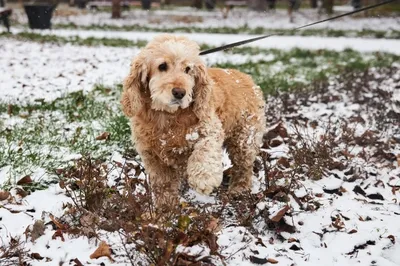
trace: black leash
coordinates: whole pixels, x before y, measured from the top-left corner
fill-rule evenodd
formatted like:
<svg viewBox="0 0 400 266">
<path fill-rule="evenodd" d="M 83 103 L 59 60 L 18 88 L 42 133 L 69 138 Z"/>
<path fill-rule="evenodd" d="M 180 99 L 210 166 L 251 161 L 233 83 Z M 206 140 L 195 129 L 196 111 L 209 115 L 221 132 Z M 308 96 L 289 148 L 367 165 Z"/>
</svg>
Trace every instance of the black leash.
<svg viewBox="0 0 400 266">
<path fill-rule="evenodd" d="M 213 53 L 229 49 L 249 43 L 253 42 L 273 36 L 277 36 L 285 34 L 282 32 L 277 32 L 279 33 L 275 33 L 258 37 L 253 38 L 237 42 L 210 49 L 203 51 L 200 52 L 200 55 L 204 55 Z M 397 0 L 388 0 L 386 1 L 372 5 L 349 12 L 336 16 L 332 17 L 319 21 L 311 23 L 298 27 L 291 29 L 294 31 L 308 27 L 325 22 L 337 19 L 343 17 L 358 13 L 363 11 L 378 7 L 395 1 Z"/>
</svg>

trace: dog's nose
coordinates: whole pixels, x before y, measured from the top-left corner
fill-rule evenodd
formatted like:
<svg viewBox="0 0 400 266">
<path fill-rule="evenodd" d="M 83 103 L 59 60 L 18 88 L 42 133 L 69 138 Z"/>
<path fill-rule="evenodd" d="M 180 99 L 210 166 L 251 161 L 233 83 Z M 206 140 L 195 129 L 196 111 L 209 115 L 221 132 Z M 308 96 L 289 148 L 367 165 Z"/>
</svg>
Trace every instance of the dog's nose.
<svg viewBox="0 0 400 266">
<path fill-rule="evenodd" d="M 185 96 L 186 92 L 184 89 L 178 88 L 173 88 L 172 91 L 172 93 L 175 98 L 180 100 L 181 99 Z"/>
</svg>

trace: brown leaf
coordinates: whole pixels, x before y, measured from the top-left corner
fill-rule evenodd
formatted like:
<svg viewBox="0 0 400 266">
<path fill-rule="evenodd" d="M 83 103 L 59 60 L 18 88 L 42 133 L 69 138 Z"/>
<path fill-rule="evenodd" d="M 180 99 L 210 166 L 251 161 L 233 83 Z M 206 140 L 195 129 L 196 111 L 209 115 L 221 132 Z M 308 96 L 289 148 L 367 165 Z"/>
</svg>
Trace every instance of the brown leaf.
<svg viewBox="0 0 400 266">
<path fill-rule="evenodd" d="M 104 241 L 101 241 L 101 242 L 98 248 L 90 255 L 90 259 L 95 259 L 106 256 L 110 261 L 114 261 L 111 256 L 111 249 L 109 245 Z"/>
<path fill-rule="evenodd" d="M 6 200 L 11 194 L 9 193 L 11 192 L 5 191 L 0 191 L 0 201 Z"/>
<path fill-rule="evenodd" d="M 332 222 L 332 226 L 339 230 L 344 228 L 345 226 L 344 222 L 341 219 L 339 215 L 337 215 L 335 220 Z"/>
<path fill-rule="evenodd" d="M 290 164 L 287 158 L 283 157 L 281 157 L 277 162 L 277 164 L 282 166 L 286 168 L 290 168 Z"/>
<path fill-rule="evenodd" d="M 249 258 L 252 263 L 257 264 L 263 264 L 267 263 L 267 259 L 265 258 L 259 258 L 255 256 L 251 255 Z"/>
<path fill-rule="evenodd" d="M 298 242 L 298 240 L 294 238 L 289 238 L 288 241 L 289 242 L 287 243 Z"/>
<path fill-rule="evenodd" d="M 29 195 L 29 193 L 23 189 L 19 187 L 16 187 L 15 190 L 17 195 L 18 195 L 22 198 L 27 197 L 25 196 Z"/>
<path fill-rule="evenodd" d="M 37 260 L 41 260 L 45 257 L 43 257 L 38 253 L 31 253 L 30 257 Z"/>
<path fill-rule="evenodd" d="M 13 105 L 12 104 L 8 104 L 7 110 L 7 114 L 11 116 L 13 113 Z"/>
<path fill-rule="evenodd" d="M 65 189 L 66 187 L 64 180 L 60 180 L 59 185 L 61 189 Z"/>
<path fill-rule="evenodd" d="M 62 231 L 59 229 L 53 234 L 52 238 L 53 240 L 57 238 L 58 237 L 60 237 L 63 243 L 65 240 L 66 239 L 64 239 Z"/>
<path fill-rule="evenodd" d="M 280 210 L 272 217 L 270 217 L 270 220 L 273 222 L 279 222 L 285 214 L 289 209 L 289 206 L 287 205 Z"/>
<path fill-rule="evenodd" d="M 393 235 L 389 235 L 388 237 L 391 241 L 394 245 L 396 241 L 395 242 L 395 237 Z"/>
<path fill-rule="evenodd" d="M 207 226 L 206 231 L 213 233 L 219 232 L 221 229 L 221 225 L 219 223 L 219 219 L 212 216 Z"/>
<path fill-rule="evenodd" d="M 72 261 L 75 263 L 75 266 L 84 266 L 80 261 L 80 260 L 76 258 Z"/>
<path fill-rule="evenodd" d="M 110 133 L 108 132 L 103 132 L 102 134 L 96 137 L 96 140 L 105 140 L 109 139 L 110 135 Z"/>
<path fill-rule="evenodd" d="M 400 166 L 400 154 L 398 154 L 397 157 L 397 162 L 399 168 Z"/>
<path fill-rule="evenodd" d="M 31 184 L 33 182 L 30 176 L 28 175 L 20 179 L 17 183 L 17 185 L 24 185 Z"/>
<path fill-rule="evenodd" d="M 66 230 L 68 229 L 68 225 L 64 224 L 63 224 L 59 221 L 51 214 L 50 213 L 49 217 L 56 226 L 58 229 L 62 230 Z"/>
<path fill-rule="evenodd" d="M 349 231 L 348 234 L 353 234 L 359 232 L 355 229 L 353 229 Z"/>
<path fill-rule="evenodd" d="M 268 258 L 267 261 L 269 263 L 273 264 L 277 264 L 278 262 L 278 261 L 272 258 Z"/>
</svg>

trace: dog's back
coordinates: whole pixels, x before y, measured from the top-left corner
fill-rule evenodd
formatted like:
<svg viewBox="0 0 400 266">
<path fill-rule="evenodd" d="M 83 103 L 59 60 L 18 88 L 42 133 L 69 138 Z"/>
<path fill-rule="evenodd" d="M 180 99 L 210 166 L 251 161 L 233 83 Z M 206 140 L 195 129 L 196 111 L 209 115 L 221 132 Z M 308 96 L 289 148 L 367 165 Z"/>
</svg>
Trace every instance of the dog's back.
<svg viewBox="0 0 400 266">
<path fill-rule="evenodd" d="M 213 96 L 212 100 L 214 104 L 217 113 L 223 124 L 225 133 L 228 133 L 238 127 L 242 127 L 248 124 L 256 124 L 257 126 L 264 127 L 264 107 L 265 103 L 261 89 L 255 84 L 250 76 L 237 70 L 229 69 L 209 68 L 208 73 L 214 82 L 213 91 Z M 256 131 L 263 130 L 263 128 L 257 128 Z M 259 119 L 260 123 L 255 122 Z"/>
</svg>

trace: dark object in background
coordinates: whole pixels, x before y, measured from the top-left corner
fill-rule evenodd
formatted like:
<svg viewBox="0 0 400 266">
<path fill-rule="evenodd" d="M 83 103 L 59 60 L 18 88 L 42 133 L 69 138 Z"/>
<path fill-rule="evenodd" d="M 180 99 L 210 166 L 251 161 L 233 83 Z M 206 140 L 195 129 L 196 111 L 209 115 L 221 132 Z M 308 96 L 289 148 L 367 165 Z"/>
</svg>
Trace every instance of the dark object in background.
<svg viewBox="0 0 400 266">
<path fill-rule="evenodd" d="M 141 0 L 142 8 L 142 9 L 146 10 L 150 10 L 151 8 L 151 0 Z"/>
<path fill-rule="evenodd" d="M 267 0 L 267 4 L 269 9 L 272 10 L 274 10 L 276 7 L 276 0 Z"/>
<path fill-rule="evenodd" d="M 78 8 L 82 9 L 86 8 L 87 2 L 86 0 L 75 0 L 75 3 Z"/>
<path fill-rule="evenodd" d="M 361 0 L 352 0 L 351 5 L 352 3 L 353 8 L 356 10 L 361 8 L 362 7 Z"/>
<path fill-rule="evenodd" d="M 10 32 L 9 16 L 12 14 L 12 9 L 6 8 L 1 9 L 1 7 L 4 7 L 5 5 L 4 1 L 2 0 L 0 0 L 0 21 L 3 21 L 3 23 L 7 29 L 8 32 Z"/>
<path fill-rule="evenodd" d="M 205 0 L 205 5 L 206 9 L 211 11 L 212 10 L 215 8 L 216 4 L 216 0 Z"/>
<path fill-rule="evenodd" d="M 203 5 L 203 1 L 201 0 L 194 0 L 192 4 L 192 8 L 193 7 L 197 9 L 202 9 Z"/>
<path fill-rule="evenodd" d="M 318 6 L 318 0 L 310 0 L 310 4 L 311 8 L 317 8 Z"/>
<path fill-rule="evenodd" d="M 29 26 L 32 29 L 50 29 L 51 27 L 51 22 L 52 14 L 57 5 L 46 3 L 33 3 L 31 4 L 24 4 L 24 8 L 27 15 L 28 16 Z"/>
</svg>

